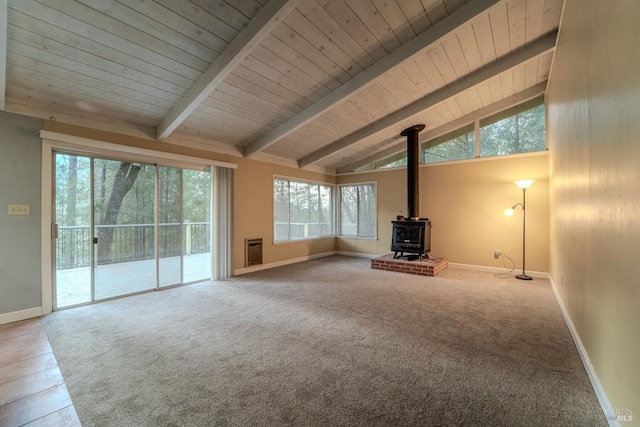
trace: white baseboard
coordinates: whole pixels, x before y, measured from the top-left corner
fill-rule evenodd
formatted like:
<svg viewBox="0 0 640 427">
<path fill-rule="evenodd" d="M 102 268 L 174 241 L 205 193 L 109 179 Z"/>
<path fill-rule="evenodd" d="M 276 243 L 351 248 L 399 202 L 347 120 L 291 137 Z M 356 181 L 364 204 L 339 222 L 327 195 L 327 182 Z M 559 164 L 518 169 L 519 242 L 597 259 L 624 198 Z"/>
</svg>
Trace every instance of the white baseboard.
<svg viewBox="0 0 640 427">
<path fill-rule="evenodd" d="M 320 258 L 336 255 L 336 251 L 330 251 L 317 254 L 280 261 L 271 263 L 258 265 L 234 270 L 234 276 L 260 271 L 282 266 L 293 264 L 310 260 Z"/>
<path fill-rule="evenodd" d="M 617 419 L 615 411 L 611 405 L 599 380 L 594 368 L 577 332 L 567 311 L 564 305 L 553 279 L 549 277 L 556 300 L 560 308 L 566 324 L 570 332 L 580 356 L 597 398 L 610 426 L 613 427 L 621 427 Z"/>
<path fill-rule="evenodd" d="M 28 319 L 42 316 L 43 312 L 43 307 L 34 307 L 34 308 L 17 311 L 3 314 L 0 314 L 0 325 Z"/>
<path fill-rule="evenodd" d="M 507 274 L 512 273 L 514 276 L 521 273 L 521 271 L 505 268 L 485 266 L 466 264 L 449 262 L 447 266 L 454 268 L 487 272 Z M 526 274 L 534 278 L 550 279 L 549 273 L 545 272 L 530 271 L 526 271 Z"/>
<path fill-rule="evenodd" d="M 477 265 L 458 263 L 449 262 L 447 267 L 462 269 L 480 271 L 495 273 L 512 273 L 514 276 L 521 273 L 519 271 L 506 268 L 494 267 Z M 364 258 L 373 259 L 383 255 L 341 251 L 336 251 L 334 254 L 339 255 Z M 550 275 L 546 272 L 530 271 L 526 271 L 526 274 L 534 278 L 550 279 Z"/>
</svg>

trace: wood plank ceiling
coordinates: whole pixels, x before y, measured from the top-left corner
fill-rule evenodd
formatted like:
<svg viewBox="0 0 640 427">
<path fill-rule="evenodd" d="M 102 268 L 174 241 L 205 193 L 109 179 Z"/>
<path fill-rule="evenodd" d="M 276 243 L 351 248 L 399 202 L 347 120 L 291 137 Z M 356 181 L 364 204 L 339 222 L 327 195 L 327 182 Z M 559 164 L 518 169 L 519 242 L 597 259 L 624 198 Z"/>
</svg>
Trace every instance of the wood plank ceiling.
<svg viewBox="0 0 640 427">
<path fill-rule="evenodd" d="M 4 110 L 68 123 L 143 136 L 165 142 L 332 171 L 345 172 L 401 149 L 399 132 L 412 124 L 425 123 L 424 140 L 544 92 L 552 60 L 563 0 L 257 0 L 0 0 L 0 8 L 6 8 L 6 23 L 0 18 L 0 62 L 6 57 L 6 70 L 0 74 L 5 99 L 0 98 Z"/>
</svg>

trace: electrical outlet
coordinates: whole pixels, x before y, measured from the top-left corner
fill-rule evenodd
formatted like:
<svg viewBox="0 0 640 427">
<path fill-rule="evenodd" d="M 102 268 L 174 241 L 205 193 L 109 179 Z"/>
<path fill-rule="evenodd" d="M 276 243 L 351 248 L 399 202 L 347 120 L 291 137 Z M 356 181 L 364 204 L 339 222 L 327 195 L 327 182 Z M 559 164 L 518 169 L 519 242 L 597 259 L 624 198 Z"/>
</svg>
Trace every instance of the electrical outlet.
<svg viewBox="0 0 640 427">
<path fill-rule="evenodd" d="M 494 257 L 495 259 L 499 259 L 501 255 L 501 252 L 498 250 L 497 249 L 494 253 Z"/>
<path fill-rule="evenodd" d="M 30 205 L 25 205 L 9 204 L 8 207 L 8 215 L 13 216 L 26 216 L 30 215 Z"/>
</svg>

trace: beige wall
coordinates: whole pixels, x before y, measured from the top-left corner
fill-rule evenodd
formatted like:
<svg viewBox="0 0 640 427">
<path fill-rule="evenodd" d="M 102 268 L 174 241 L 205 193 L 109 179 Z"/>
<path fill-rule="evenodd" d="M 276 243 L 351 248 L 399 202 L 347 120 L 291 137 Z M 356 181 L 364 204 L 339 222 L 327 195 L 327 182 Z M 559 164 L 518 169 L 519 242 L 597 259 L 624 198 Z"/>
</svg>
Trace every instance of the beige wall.
<svg viewBox="0 0 640 427">
<path fill-rule="evenodd" d="M 533 155 L 511 156 L 423 166 L 420 170 L 420 216 L 429 217 L 432 223 L 432 255 L 447 258 L 449 262 L 494 267 L 503 267 L 502 261 L 493 259 L 493 251 L 500 250 L 516 262 L 516 268 L 522 269 L 522 210 L 517 210 L 513 217 L 506 217 L 502 211 L 522 200 L 522 191 L 514 184 L 513 180 L 530 178 L 537 180 L 527 192 L 527 249 L 526 265 L 527 271 L 549 272 L 549 241 L 548 158 L 547 152 Z M 338 183 L 376 181 L 378 196 L 378 241 L 338 238 L 337 250 L 375 254 L 389 253 L 391 234 L 391 222 L 400 211 L 407 213 L 406 169 L 400 169 L 342 176 L 338 177 Z"/>
<path fill-rule="evenodd" d="M 236 269 L 244 267 L 244 239 L 263 237 L 263 263 L 267 264 L 334 251 L 335 247 L 335 237 L 322 238 L 273 244 L 273 181 L 274 175 L 331 184 L 335 184 L 335 177 L 267 163 L 254 161 L 247 159 L 235 158 L 235 163 L 239 165 L 235 175 L 235 206 L 234 210 L 235 230 L 235 240 L 234 265 Z"/>
<path fill-rule="evenodd" d="M 640 16 L 640 2 L 633 0 L 610 2 L 595 0 L 567 0 L 547 97 L 551 176 L 551 273 L 566 308 L 598 377 L 614 409 L 632 409 L 634 421 L 623 425 L 640 425 L 640 336 L 638 329 L 640 322 L 640 171 L 640 28 L 637 21 Z"/>
</svg>

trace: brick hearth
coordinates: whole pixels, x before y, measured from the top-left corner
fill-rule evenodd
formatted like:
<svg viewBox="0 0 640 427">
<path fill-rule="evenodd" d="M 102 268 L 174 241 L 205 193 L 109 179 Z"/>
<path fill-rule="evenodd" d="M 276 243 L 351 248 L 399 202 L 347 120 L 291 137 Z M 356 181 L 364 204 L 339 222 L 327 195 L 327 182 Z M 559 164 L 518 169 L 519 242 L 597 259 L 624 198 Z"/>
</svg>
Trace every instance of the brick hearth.
<svg viewBox="0 0 640 427">
<path fill-rule="evenodd" d="M 381 257 L 377 258 L 371 260 L 371 268 L 376 269 L 399 272 L 409 274 L 413 274 L 434 277 L 448 266 L 448 261 L 443 259 L 433 260 L 429 259 L 421 260 L 409 261 L 401 259 L 394 259 L 392 254 L 388 254 Z"/>
</svg>

